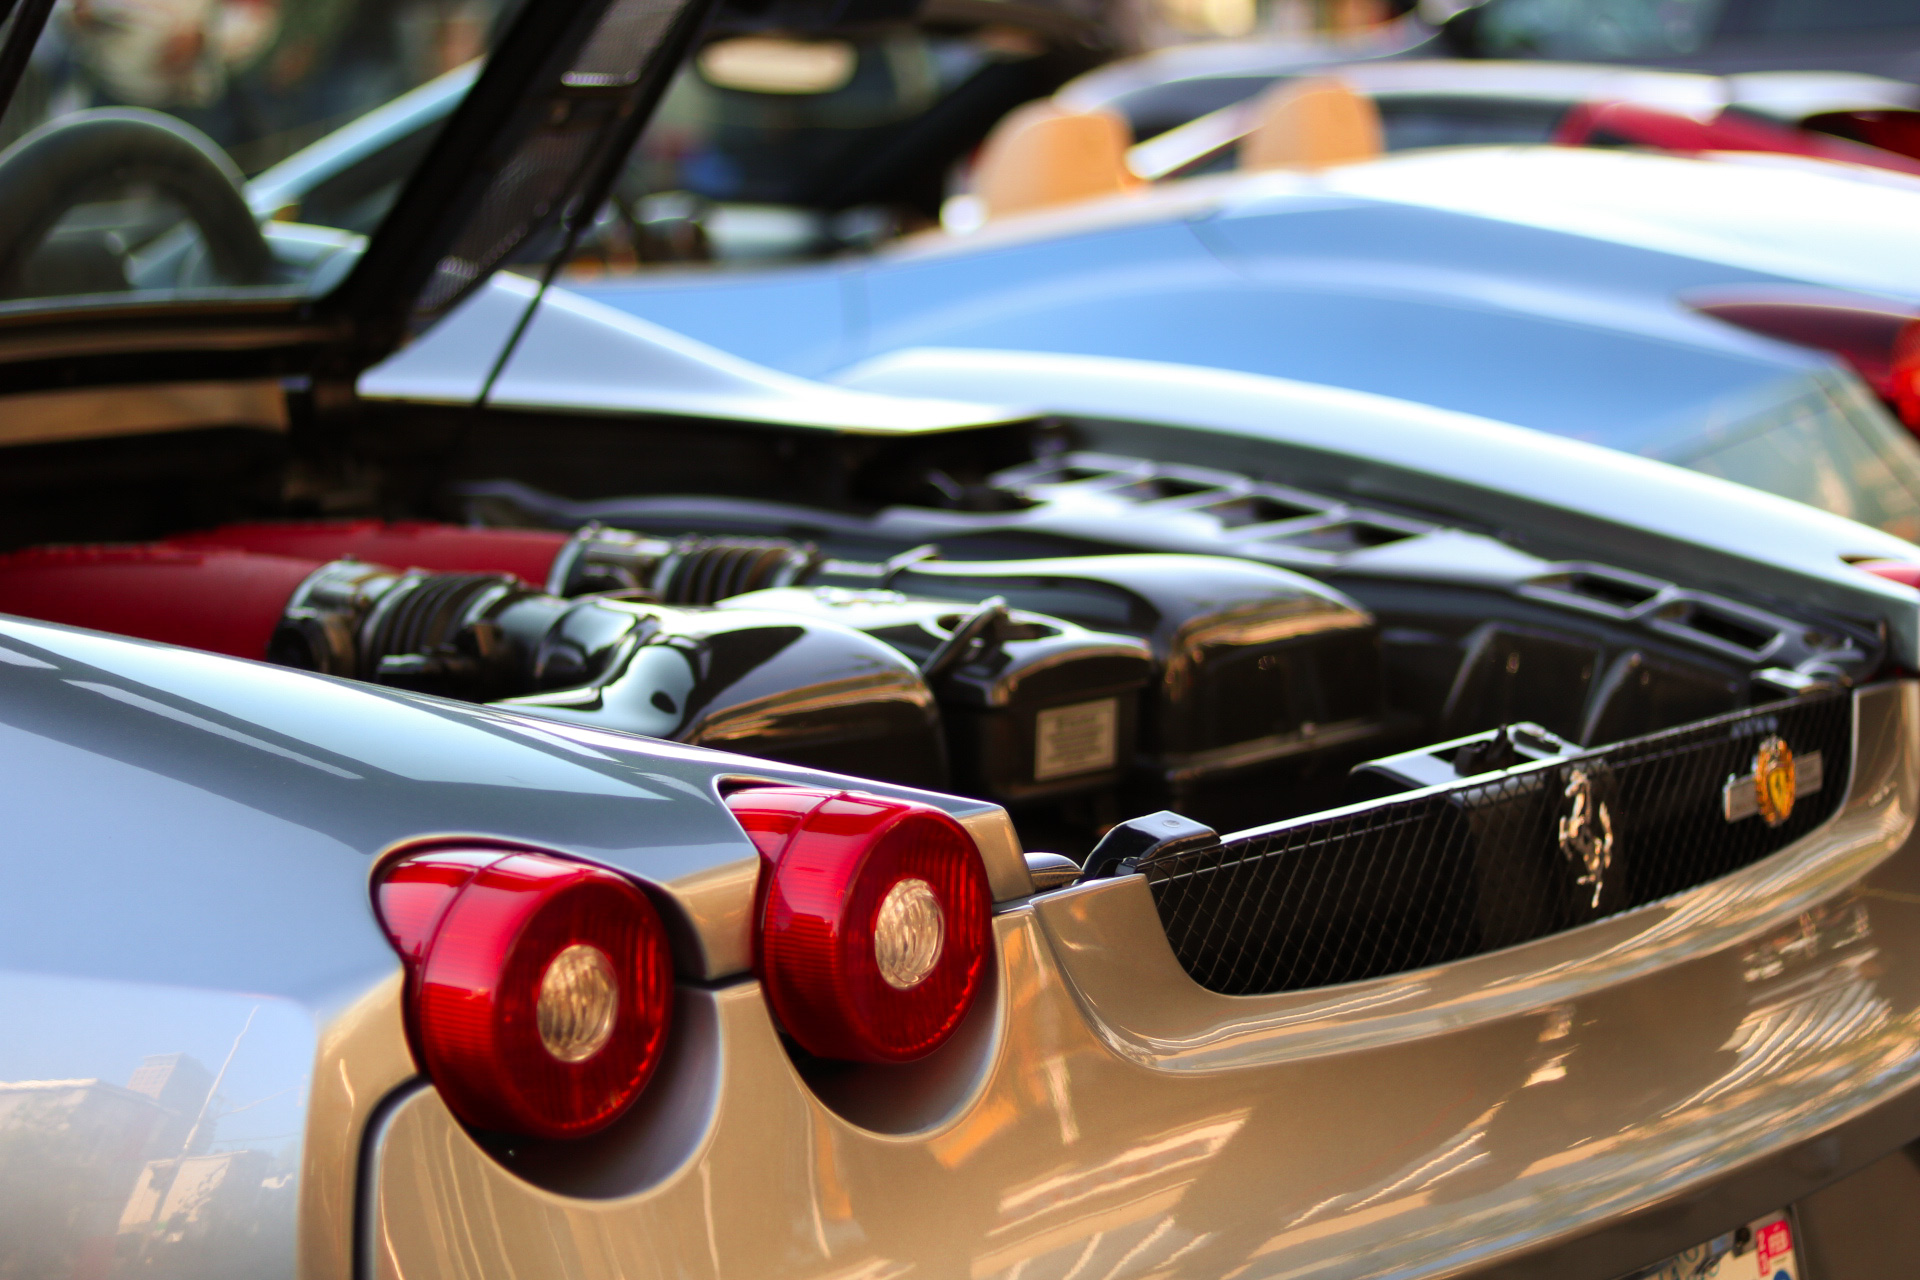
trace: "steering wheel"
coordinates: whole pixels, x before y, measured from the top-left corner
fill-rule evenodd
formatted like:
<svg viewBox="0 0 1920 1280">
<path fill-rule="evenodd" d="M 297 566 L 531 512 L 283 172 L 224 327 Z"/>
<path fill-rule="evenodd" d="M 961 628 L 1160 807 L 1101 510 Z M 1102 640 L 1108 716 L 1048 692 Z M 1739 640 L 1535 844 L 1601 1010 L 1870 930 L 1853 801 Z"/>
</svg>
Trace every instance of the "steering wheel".
<svg viewBox="0 0 1920 1280">
<path fill-rule="evenodd" d="M 270 249 L 241 191 L 241 174 L 215 142 L 199 131 L 162 113 L 134 108 L 103 108 L 80 111 L 54 119 L 23 136 L 0 156 L 0 197 L 6 203 L 6 216 L 0 219 L 0 297 L 18 297 L 27 262 L 66 212 L 98 194 L 134 183 L 146 183 L 179 204 L 199 229 L 216 275 L 227 284 L 263 282 L 272 263 Z"/>
</svg>

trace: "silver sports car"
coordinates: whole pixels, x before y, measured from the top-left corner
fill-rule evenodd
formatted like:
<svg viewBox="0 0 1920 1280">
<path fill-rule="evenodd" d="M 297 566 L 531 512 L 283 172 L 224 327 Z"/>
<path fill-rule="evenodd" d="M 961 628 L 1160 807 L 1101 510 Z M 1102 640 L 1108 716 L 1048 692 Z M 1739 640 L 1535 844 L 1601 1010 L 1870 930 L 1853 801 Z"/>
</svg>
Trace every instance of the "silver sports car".
<svg viewBox="0 0 1920 1280">
<path fill-rule="evenodd" d="M 0 1277 L 1006 1277 L 1862 1277 L 1901 1274 L 1913 1255 L 1920 1100 L 1920 611 L 1913 544 L 1804 505 L 1593 445 L 1380 397 L 1134 359 L 953 352 L 938 372 L 1012 408 L 824 387 L 720 355 L 552 283 L 674 64 L 704 23 L 797 25 L 819 18 L 799 3 L 713 12 L 667 0 L 549 0 L 498 15 L 484 68 L 368 237 L 249 215 L 239 178 L 466 53 L 448 10 L 18 3 L 0 45 L 12 145 L 1 155 L 0 804 Z M 1057 390 L 1087 409 L 1034 417 Z"/>
</svg>

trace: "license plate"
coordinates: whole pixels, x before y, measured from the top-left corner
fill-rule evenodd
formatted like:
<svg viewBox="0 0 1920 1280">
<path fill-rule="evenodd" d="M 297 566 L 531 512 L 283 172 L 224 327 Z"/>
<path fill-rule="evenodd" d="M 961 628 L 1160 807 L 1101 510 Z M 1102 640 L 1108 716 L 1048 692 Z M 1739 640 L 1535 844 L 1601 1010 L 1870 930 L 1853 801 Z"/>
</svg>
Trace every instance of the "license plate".
<svg viewBox="0 0 1920 1280">
<path fill-rule="evenodd" d="M 1796 1239 L 1790 1214 L 1784 1211 L 1764 1216 L 1746 1226 L 1684 1251 L 1662 1262 L 1629 1274 L 1620 1280 L 1804 1280 L 1796 1253 Z"/>
</svg>

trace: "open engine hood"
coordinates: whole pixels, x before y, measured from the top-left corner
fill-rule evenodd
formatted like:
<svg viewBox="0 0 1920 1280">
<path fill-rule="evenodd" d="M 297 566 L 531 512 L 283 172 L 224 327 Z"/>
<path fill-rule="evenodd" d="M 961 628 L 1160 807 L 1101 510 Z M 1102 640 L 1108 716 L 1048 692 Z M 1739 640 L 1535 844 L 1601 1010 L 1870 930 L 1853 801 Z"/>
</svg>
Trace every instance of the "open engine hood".
<svg viewBox="0 0 1920 1280">
<path fill-rule="evenodd" d="M 311 377 L 334 386 L 407 343 L 512 259 L 542 273 L 563 257 L 577 219 L 598 207 L 613 170 L 647 120 L 673 71 L 707 18 L 708 0 L 543 0 L 520 6 L 489 58 L 343 279 L 316 297 L 249 289 L 228 296 L 192 290 L 176 298 L 108 293 L 34 300 L 0 309 L 0 361 L 13 391 L 202 379 Z M 53 6 L 29 3 L 21 9 L 0 52 L 0 94 L 10 95 Z"/>
</svg>

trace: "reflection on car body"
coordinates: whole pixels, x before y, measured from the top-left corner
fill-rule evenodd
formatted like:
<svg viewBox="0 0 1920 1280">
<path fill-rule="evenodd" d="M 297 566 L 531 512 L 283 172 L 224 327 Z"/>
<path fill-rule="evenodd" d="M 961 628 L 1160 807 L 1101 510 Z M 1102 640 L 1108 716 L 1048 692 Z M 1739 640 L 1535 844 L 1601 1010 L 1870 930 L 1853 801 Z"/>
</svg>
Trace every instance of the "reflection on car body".
<svg viewBox="0 0 1920 1280">
<path fill-rule="evenodd" d="M 13 246 L 42 275 L 0 307 L 7 418 L 0 566 L 0 785 L 12 836 L 0 912 L 0 1266 L 20 1275 L 946 1275 L 1495 1274 L 1516 1265 L 1611 1279 L 1679 1257 L 1814 1258 L 1829 1182 L 1875 1176 L 1915 1136 L 1912 877 L 1920 651 L 1911 544 L 1860 523 L 1641 457 L 1409 402 L 1169 362 L 984 349 L 921 354 L 864 375 L 962 400 L 808 383 L 677 336 L 555 283 L 706 14 L 650 0 L 557 0 L 519 10 L 374 223 L 327 238 L 269 218 L 264 275 L 236 274 L 206 243 L 239 194 L 231 154 L 175 117 L 87 107 L 27 132 L 0 170 L 87 177 L 28 190 L 37 225 L 108 198 L 99 139 L 184 166 L 155 185 L 187 209 L 159 254 L 124 253 L 89 223 L 128 287 L 87 293 L 38 231 Z M 23 65 L 41 9 L 10 31 L 0 66 Z"/>
</svg>

